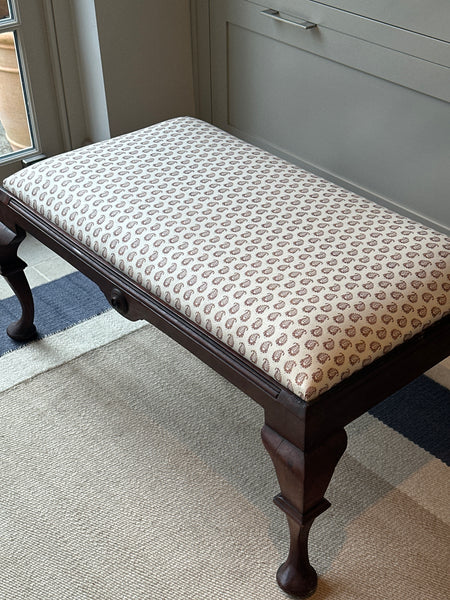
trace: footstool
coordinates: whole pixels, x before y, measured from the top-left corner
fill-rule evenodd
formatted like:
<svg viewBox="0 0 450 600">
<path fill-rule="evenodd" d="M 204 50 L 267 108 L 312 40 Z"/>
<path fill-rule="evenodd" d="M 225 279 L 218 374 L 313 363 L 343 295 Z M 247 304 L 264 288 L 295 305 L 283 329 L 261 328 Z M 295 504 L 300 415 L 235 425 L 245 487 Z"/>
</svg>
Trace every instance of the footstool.
<svg viewBox="0 0 450 600">
<path fill-rule="evenodd" d="M 308 535 L 313 520 L 330 506 L 324 496 L 335 468 L 347 445 L 344 426 L 450 354 L 450 239 L 194 118 L 179 118 L 39 162 L 5 179 L 0 196 L 0 268 L 21 302 L 22 316 L 7 331 L 16 340 L 29 340 L 36 334 L 32 296 L 23 271 L 26 266 L 16 252 L 27 231 L 95 281 L 118 312 L 131 320 L 145 319 L 160 328 L 264 407 L 263 442 L 273 460 L 281 491 L 274 501 L 286 514 L 290 532 L 290 553 L 276 575 L 284 591 L 303 598 L 313 594 L 318 578 L 308 559 Z"/>
</svg>

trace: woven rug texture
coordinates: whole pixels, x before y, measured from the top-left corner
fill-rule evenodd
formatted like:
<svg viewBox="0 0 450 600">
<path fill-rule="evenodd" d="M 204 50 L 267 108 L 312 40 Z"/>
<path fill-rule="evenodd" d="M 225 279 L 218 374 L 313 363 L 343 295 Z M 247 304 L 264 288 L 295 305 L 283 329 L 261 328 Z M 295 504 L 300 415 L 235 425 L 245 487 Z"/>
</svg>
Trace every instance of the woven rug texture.
<svg viewBox="0 0 450 600">
<path fill-rule="evenodd" d="M 287 555 L 288 531 L 284 516 L 271 502 L 279 490 L 272 465 L 259 439 L 264 416 L 260 407 L 151 325 L 129 322 L 107 309 L 106 300 L 89 301 L 96 288 L 69 276 L 47 285 L 37 293 L 37 324 L 44 337 L 22 348 L 9 342 L 2 332 L 3 355 L 0 360 L 0 600 L 275 600 L 288 598 L 275 584 L 275 570 Z M 449 596 L 450 532 L 448 445 L 450 392 L 424 376 L 348 427 L 349 447 L 338 466 L 326 496 L 333 506 L 316 520 L 310 535 L 311 560 L 321 576 L 315 600 L 447 600 Z M 81 284 L 86 298 L 77 302 L 76 315 L 62 297 Z M 0 302 L 1 313 L 18 311 L 6 300 Z"/>
</svg>

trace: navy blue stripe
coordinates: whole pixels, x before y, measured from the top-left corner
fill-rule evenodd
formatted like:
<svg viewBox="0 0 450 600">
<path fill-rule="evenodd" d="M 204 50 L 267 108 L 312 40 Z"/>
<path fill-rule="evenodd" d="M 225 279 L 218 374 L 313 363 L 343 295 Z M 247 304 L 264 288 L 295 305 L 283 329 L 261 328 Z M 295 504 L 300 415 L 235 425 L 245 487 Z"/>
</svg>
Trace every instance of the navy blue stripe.
<svg viewBox="0 0 450 600">
<path fill-rule="evenodd" d="M 422 376 L 369 411 L 374 416 L 393 429 L 400 433 L 420 447 L 429 452 L 450 466 L 450 391 L 425 376 Z"/>
<path fill-rule="evenodd" d="M 52 282 L 33 288 L 33 294 L 35 305 L 35 323 L 40 337 L 50 335 L 105 312 L 110 307 L 105 297 L 96 284 L 92 282 L 79 272 L 75 272 Z M 11 340 L 6 333 L 7 326 L 20 317 L 21 311 L 18 299 L 14 296 L 0 301 L 0 356 L 9 351 L 16 349 L 25 344 Z"/>
</svg>

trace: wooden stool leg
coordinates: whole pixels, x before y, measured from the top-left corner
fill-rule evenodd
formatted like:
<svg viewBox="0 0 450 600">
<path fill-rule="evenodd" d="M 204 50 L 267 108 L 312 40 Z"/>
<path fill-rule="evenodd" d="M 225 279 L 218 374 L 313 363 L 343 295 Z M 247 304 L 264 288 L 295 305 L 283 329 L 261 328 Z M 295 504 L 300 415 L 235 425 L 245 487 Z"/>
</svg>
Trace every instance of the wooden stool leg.
<svg viewBox="0 0 450 600">
<path fill-rule="evenodd" d="M 34 325 L 34 303 L 30 287 L 24 273 L 26 263 L 17 256 L 18 247 L 25 237 L 25 232 L 21 231 L 15 233 L 0 223 L 0 274 L 3 275 L 19 300 L 22 310 L 22 315 L 19 320 L 10 324 L 7 329 L 8 335 L 13 339 L 19 341 L 27 341 L 36 337 L 36 329 Z"/>
<path fill-rule="evenodd" d="M 275 504 L 286 513 L 290 531 L 290 548 L 288 558 L 280 567 L 277 574 L 277 582 L 284 591 L 300 598 L 306 598 L 313 594 L 317 585 L 317 574 L 310 564 L 308 554 L 308 537 L 310 528 L 316 517 L 327 509 L 330 505 L 324 496 L 336 466 L 346 447 L 347 437 L 343 428 L 316 448 L 309 452 L 304 452 L 266 425 L 262 429 L 263 442 L 274 464 L 281 491 L 274 499 Z"/>
</svg>

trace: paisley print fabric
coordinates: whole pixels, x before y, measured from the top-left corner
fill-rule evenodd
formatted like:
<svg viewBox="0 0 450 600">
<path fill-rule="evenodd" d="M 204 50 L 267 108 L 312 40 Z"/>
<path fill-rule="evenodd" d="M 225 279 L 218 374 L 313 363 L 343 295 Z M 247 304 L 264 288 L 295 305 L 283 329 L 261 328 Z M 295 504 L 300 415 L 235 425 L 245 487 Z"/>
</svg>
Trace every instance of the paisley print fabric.
<svg viewBox="0 0 450 600">
<path fill-rule="evenodd" d="M 153 294 L 196 323 L 288 389 L 309 401 L 450 312 L 450 239 L 445 236 L 375 204 L 193 118 L 179 118 L 48 159 L 6 179 L 4 185 L 7 190 Z"/>
</svg>

